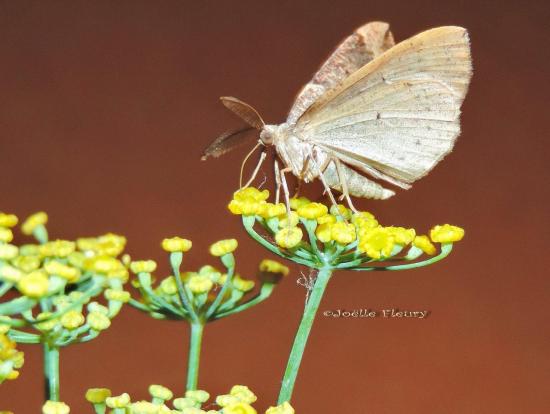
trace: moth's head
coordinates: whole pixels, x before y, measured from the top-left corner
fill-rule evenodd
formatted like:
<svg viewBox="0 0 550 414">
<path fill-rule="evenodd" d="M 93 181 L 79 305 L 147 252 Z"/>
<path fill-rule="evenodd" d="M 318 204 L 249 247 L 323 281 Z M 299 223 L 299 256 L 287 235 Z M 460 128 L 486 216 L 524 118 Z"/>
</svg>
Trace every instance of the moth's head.
<svg viewBox="0 0 550 414">
<path fill-rule="evenodd" d="M 260 141 L 265 145 L 273 145 L 276 137 L 277 130 L 277 126 L 275 125 L 265 125 L 261 131 L 260 134 Z"/>
</svg>

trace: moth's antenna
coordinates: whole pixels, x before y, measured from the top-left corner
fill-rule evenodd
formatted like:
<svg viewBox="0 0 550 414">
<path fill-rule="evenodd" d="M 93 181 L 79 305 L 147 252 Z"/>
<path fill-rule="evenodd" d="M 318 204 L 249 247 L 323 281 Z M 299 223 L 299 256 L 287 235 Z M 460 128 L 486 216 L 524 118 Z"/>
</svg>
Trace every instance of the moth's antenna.
<svg viewBox="0 0 550 414">
<path fill-rule="evenodd" d="M 239 183 L 239 188 L 242 188 L 242 181 L 243 177 L 244 167 L 247 161 L 257 148 L 262 144 L 260 140 L 246 156 L 243 161 L 241 165 Z"/>
</svg>

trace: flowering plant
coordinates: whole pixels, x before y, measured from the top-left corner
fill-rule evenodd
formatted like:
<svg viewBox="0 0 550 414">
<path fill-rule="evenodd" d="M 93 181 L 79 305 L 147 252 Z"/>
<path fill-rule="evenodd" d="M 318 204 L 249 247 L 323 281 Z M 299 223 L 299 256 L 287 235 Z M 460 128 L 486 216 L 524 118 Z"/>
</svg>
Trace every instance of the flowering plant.
<svg viewBox="0 0 550 414">
<path fill-rule="evenodd" d="M 254 295 L 255 282 L 237 275 L 234 253 L 238 246 L 236 239 L 222 240 L 210 245 L 210 253 L 219 259 L 224 271 L 207 264 L 194 272 L 181 270 L 184 255 L 193 247 L 191 241 L 178 237 L 163 240 L 161 246 L 168 254 L 171 272 L 157 283 L 154 277 L 157 265 L 153 260 L 132 261 L 128 255 L 122 255 L 126 242 L 125 237 L 109 234 L 94 238 L 48 241 L 46 213 L 36 213 L 21 225 L 22 233 L 35 236 L 38 244 L 12 245 L 13 229 L 19 221 L 14 215 L 0 214 L 0 297 L 7 297 L 0 305 L 0 381 L 16 378 L 23 363 L 23 354 L 16 349 L 16 343 L 41 344 L 44 350 L 44 369 L 47 388 L 43 414 L 68 414 L 71 408 L 59 400 L 59 350 L 68 345 L 91 340 L 108 327 L 125 302 L 157 319 L 179 320 L 189 323 L 191 327 L 186 390 L 183 396 L 175 399 L 171 390 L 159 385 L 150 386 L 151 401 L 132 401 L 128 393 L 112 397 L 110 389 L 92 388 L 85 394 L 97 414 L 153 414 L 170 413 L 193 414 L 257 414 L 253 407 L 256 397 L 246 386 L 236 385 L 229 393 L 215 398 L 215 403 L 207 403 L 210 397 L 207 392 L 197 389 L 201 346 L 206 324 L 248 309 L 268 298 L 279 280 L 290 272 L 287 267 L 267 258 L 259 264 L 260 287 Z M 265 414 L 295 414 L 290 403 L 300 364 L 317 311 L 328 283 L 334 272 L 340 270 L 365 271 L 391 271 L 411 269 L 433 264 L 449 255 L 455 242 L 463 239 L 464 229 L 447 224 L 434 226 L 428 235 L 420 235 L 412 228 L 381 225 L 372 213 L 351 210 L 341 205 L 327 206 L 302 197 L 290 199 L 288 205 L 268 202 L 269 191 L 249 187 L 237 191 L 227 207 L 232 213 L 241 216 L 244 229 L 256 241 L 273 254 L 309 268 L 313 275 L 306 285 L 308 292 L 302 318 L 286 366 L 277 405 L 268 409 Z M 123 288 L 129 277 L 129 270 L 136 275 L 131 283 L 140 295 L 134 298 Z M 105 305 L 96 300 L 100 295 L 104 296 Z"/>
<path fill-rule="evenodd" d="M 290 401 L 301 361 L 313 322 L 325 290 L 333 273 L 338 270 L 369 271 L 391 271 L 411 269 L 429 265 L 441 260 L 450 254 L 454 242 L 461 240 L 465 234 L 463 229 L 448 224 L 432 227 L 430 236 L 418 235 L 414 229 L 381 225 L 370 212 L 355 212 L 342 205 L 327 206 L 302 197 L 290 199 L 289 205 L 268 202 L 269 191 L 248 187 L 236 192 L 228 207 L 232 214 L 241 215 L 244 228 L 253 239 L 274 254 L 312 269 L 314 275 L 308 285 L 308 295 L 303 314 L 287 364 L 278 400 L 279 404 Z M 440 244 L 439 254 L 436 247 L 434 243 Z M 420 260 L 424 255 L 431 257 Z M 257 226 L 262 233 L 258 233 Z"/>
<path fill-rule="evenodd" d="M 250 308 L 268 298 L 279 280 L 290 272 L 287 267 L 271 260 L 263 260 L 259 265 L 261 285 L 259 292 L 255 296 L 246 295 L 254 289 L 254 281 L 241 278 L 235 271 L 236 264 L 234 255 L 239 243 L 234 239 L 220 240 L 210 246 L 210 254 L 219 258 L 225 269 L 224 273 L 209 265 L 202 266 L 197 272 L 181 272 L 183 254 L 191 249 L 192 242 L 178 237 L 163 240 L 162 248 L 169 253 L 169 259 L 172 275 L 163 278 L 157 287 L 153 287 L 153 273 L 158 265 L 152 260 L 131 262 L 130 268 L 137 276 L 133 283 L 140 293 L 140 300 L 130 299 L 130 304 L 157 319 L 182 320 L 187 321 L 191 327 L 188 361 L 187 391 L 197 389 L 201 347 L 204 328 L 206 324 Z"/>
</svg>

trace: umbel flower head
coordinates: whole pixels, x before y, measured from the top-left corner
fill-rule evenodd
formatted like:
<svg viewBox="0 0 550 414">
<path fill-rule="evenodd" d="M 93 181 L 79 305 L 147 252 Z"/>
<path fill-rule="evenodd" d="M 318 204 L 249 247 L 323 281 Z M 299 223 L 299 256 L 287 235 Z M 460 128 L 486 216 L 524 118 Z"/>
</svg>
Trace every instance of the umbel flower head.
<svg viewBox="0 0 550 414">
<path fill-rule="evenodd" d="M 258 414 L 253 405 L 257 399 L 256 395 L 247 387 L 242 385 L 236 385 L 232 387 L 228 394 L 219 395 L 210 401 L 210 394 L 203 390 L 194 390 L 186 391 L 184 396 L 175 397 L 172 391 L 162 385 L 151 385 L 149 389 L 150 401 L 135 401 L 126 393 L 111 397 L 111 391 L 107 389 L 90 389 L 86 394 L 86 398 L 93 406 L 97 413 L 121 414 L 125 413 L 140 414 L 162 414 L 166 413 L 195 414 Z M 286 402 L 278 406 L 268 408 L 264 414 L 295 414 L 295 410 Z"/>
<path fill-rule="evenodd" d="M 123 251 L 127 240 L 123 237 L 113 234 L 107 234 L 97 237 L 72 240 L 50 240 L 45 226 L 48 220 L 46 213 L 40 211 L 23 221 L 21 228 L 22 234 L 34 236 L 37 242 L 18 245 L 13 244 L 13 228 L 20 222 L 14 214 L 0 213 L 0 297 L 9 294 L 10 300 L 0 302 L 0 331 L 16 342 L 34 344 L 47 343 L 50 348 L 57 348 L 93 339 L 110 326 L 112 318 L 117 315 L 123 303 L 129 300 L 129 294 L 122 289 L 130 274 L 119 256 Z M 18 368 L 20 363 L 13 359 L 13 367 Z M 15 376 L 16 370 L 8 375 Z M 7 349 L 12 349 L 3 342 Z"/>
<path fill-rule="evenodd" d="M 398 270 L 422 266 L 436 262 L 449 254 L 453 243 L 462 239 L 464 235 L 464 229 L 447 224 L 435 226 L 430 232 L 430 236 L 417 234 L 416 229 L 393 226 L 382 226 L 370 212 L 353 212 L 342 205 L 329 207 L 323 204 L 310 201 L 303 197 L 291 199 L 289 209 L 282 203 L 270 203 L 268 190 L 259 190 L 251 187 L 247 187 L 236 192 L 228 207 L 231 213 L 242 216 L 243 224 L 248 234 L 269 250 L 279 256 L 313 268 L 349 269 L 354 270 Z M 265 231 L 263 236 L 256 231 L 256 223 Z M 434 256 L 423 261 L 417 261 L 422 255 Z M 434 243 L 441 244 L 440 253 L 436 255 L 438 249 Z"/>
<path fill-rule="evenodd" d="M 132 283 L 139 291 L 141 297 L 139 301 L 131 299 L 130 304 L 148 313 L 155 318 L 164 319 L 183 319 L 203 323 L 221 318 L 244 310 L 268 298 L 282 275 L 288 274 L 288 267 L 273 261 L 265 261 L 260 264 L 260 275 L 265 276 L 269 273 L 272 277 L 262 277 L 259 292 L 253 296 L 249 296 L 256 284 L 253 280 L 246 279 L 236 273 L 234 253 L 238 246 L 237 240 L 233 239 L 220 240 L 210 246 L 209 252 L 221 261 L 222 269 L 207 264 L 194 271 L 180 271 L 184 253 L 192 247 L 191 241 L 178 237 L 162 240 L 161 246 L 168 253 L 172 274 L 164 277 L 156 284 L 153 275 L 158 265 L 153 260 L 135 261 L 130 264 L 130 268 L 137 277 Z"/>
</svg>

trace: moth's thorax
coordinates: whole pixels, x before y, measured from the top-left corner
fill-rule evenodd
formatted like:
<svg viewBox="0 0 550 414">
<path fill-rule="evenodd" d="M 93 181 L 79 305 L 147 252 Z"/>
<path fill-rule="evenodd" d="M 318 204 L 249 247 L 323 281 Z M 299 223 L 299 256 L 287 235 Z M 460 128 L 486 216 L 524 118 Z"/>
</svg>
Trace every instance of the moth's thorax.
<svg viewBox="0 0 550 414">
<path fill-rule="evenodd" d="M 319 175 L 316 165 L 321 166 L 321 170 L 324 168 L 325 160 L 323 156 L 313 149 L 313 145 L 298 137 L 296 131 L 293 126 L 286 123 L 278 125 L 266 125 L 260 134 L 260 138 L 265 145 L 274 145 L 278 154 L 285 166 L 291 168 L 293 174 L 307 182 L 311 181 Z M 306 161 L 309 157 L 310 161 Z"/>
</svg>

